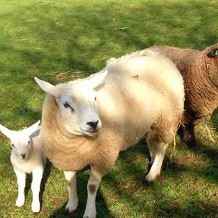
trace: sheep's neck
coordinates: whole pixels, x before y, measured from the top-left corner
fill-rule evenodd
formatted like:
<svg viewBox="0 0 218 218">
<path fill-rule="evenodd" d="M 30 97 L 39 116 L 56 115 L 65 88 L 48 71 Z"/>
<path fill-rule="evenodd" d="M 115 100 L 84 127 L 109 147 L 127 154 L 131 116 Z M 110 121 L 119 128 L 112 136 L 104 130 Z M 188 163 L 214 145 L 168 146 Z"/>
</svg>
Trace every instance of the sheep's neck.
<svg viewBox="0 0 218 218">
<path fill-rule="evenodd" d="M 45 154 L 50 161 L 58 168 L 64 170 L 74 170 L 76 171 L 82 169 L 84 166 L 89 165 L 89 158 L 92 153 L 92 140 L 95 140 L 84 136 L 74 136 L 70 137 L 58 124 L 57 117 L 57 107 L 54 97 L 48 96 L 45 104 L 43 108 L 42 117 L 42 124 L 40 134 Z"/>
</svg>

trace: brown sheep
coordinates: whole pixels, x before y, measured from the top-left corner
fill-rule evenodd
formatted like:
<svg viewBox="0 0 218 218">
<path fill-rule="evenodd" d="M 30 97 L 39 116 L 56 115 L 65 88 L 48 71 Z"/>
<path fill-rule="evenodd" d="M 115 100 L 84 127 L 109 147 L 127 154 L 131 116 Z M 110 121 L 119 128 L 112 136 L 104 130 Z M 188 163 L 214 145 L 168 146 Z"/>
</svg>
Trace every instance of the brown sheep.
<svg viewBox="0 0 218 218">
<path fill-rule="evenodd" d="M 218 105 L 218 43 L 217 43 L 201 51 L 190 49 L 182 49 L 170 46 L 153 46 L 149 48 L 165 55 L 171 59 L 177 66 L 184 79 L 185 91 L 185 110 L 183 118 L 182 133 L 182 137 L 185 142 L 190 146 L 195 146 L 196 144 L 194 130 L 195 125 L 203 121 L 207 118 L 209 118 Z"/>
</svg>

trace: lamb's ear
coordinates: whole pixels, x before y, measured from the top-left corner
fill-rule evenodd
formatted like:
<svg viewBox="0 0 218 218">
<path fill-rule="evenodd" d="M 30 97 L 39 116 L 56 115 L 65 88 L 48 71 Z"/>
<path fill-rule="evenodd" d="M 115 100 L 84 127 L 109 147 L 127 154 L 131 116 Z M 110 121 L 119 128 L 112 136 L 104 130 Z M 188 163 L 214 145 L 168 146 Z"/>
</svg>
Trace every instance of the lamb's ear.
<svg viewBox="0 0 218 218">
<path fill-rule="evenodd" d="M 0 130 L 7 138 L 11 139 L 12 137 L 12 131 L 0 124 Z"/>
<path fill-rule="evenodd" d="M 102 84 L 105 78 L 108 73 L 108 70 L 104 70 L 103 72 L 100 72 L 94 75 L 87 78 L 87 81 L 90 88 L 94 89 L 101 84 Z"/>
<path fill-rule="evenodd" d="M 41 120 L 38 121 L 29 127 L 23 130 L 29 135 L 29 136 L 36 132 L 37 131 L 41 130 L 40 129 L 40 125 L 39 127 L 40 121 Z"/>
<path fill-rule="evenodd" d="M 36 82 L 41 88 L 41 89 L 47 93 L 48 94 L 52 95 L 57 98 L 59 97 L 60 93 L 57 87 L 53 85 L 48 82 L 46 82 L 37 78 L 38 77 L 34 77 L 34 78 Z"/>
</svg>

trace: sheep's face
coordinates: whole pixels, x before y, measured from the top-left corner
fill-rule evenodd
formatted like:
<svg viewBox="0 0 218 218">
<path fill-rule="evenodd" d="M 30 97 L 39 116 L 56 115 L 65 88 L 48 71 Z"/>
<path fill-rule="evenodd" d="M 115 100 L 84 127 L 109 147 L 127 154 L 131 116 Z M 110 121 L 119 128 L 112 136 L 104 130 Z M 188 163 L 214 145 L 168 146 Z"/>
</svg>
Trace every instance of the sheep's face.
<svg viewBox="0 0 218 218">
<path fill-rule="evenodd" d="M 96 95 L 95 91 L 87 86 L 83 82 L 77 84 L 69 83 L 69 89 L 61 94 L 61 97 L 58 99 L 56 99 L 59 106 L 59 110 L 62 122 L 65 128 L 69 133 L 77 135 L 84 135 L 93 136 L 97 134 L 101 128 L 101 121 L 98 114 L 96 99 Z"/>
<path fill-rule="evenodd" d="M 209 77 L 211 81 L 214 85 L 218 87 L 218 44 L 216 44 L 206 49 L 206 56 L 207 56 L 206 60 L 206 64 L 208 72 Z"/>
<path fill-rule="evenodd" d="M 26 160 L 30 157 L 32 150 L 33 145 L 32 144 L 32 135 L 39 131 L 39 120 L 38 122 L 34 124 L 28 128 L 18 131 L 16 131 L 10 130 L 5 127 L 1 125 L 0 126 L 0 130 L 5 136 L 9 138 L 11 143 L 12 149 L 12 154 L 21 159 Z"/>
<path fill-rule="evenodd" d="M 102 83 L 104 79 L 107 74 L 107 71 L 104 71 L 84 79 L 72 81 L 65 84 L 61 84 L 54 86 L 49 83 L 43 81 L 36 78 L 35 79 L 39 86 L 47 93 L 54 96 L 58 105 L 59 110 L 58 111 L 60 119 L 59 125 L 62 125 L 67 132 L 71 134 L 77 135 L 81 135 L 94 136 L 100 131 L 102 124 L 98 114 L 96 94 L 95 89 Z"/>
</svg>

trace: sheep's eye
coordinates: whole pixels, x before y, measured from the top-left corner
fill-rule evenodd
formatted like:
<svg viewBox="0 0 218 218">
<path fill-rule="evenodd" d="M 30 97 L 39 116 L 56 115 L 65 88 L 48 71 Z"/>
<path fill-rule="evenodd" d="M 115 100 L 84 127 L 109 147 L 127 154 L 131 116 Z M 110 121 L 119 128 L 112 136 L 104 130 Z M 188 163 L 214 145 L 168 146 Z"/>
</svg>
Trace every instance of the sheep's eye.
<svg viewBox="0 0 218 218">
<path fill-rule="evenodd" d="M 64 102 L 63 105 L 65 108 L 69 108 L 71 106 L 66 102 Z"/>
<path fill-rule="evenodd" d="M 70 108 L 73 113 L 74 111 L 74 109 L 66 102 L 64 102 L 63 105 L 65 108 Z"/>
<path fill-rule="evenodd" d="M 215 49 L 209 53 L 208 56 L 210 58 L 218 57 L 218 49 Z"/>
<path fill-rule="evenodd" d="M 30 139 L 27 144 L 28 147 L 30 144 Z"/>
<path fill-rule="evenodd" d="M 14 147 L 16 146 L 12 143 L 11 146 Z"/>
<path fill-rule="evenodd" d="M 213 55 L 216 57 L 218 57 L 218 50 L 217 49 L 213 51 Z"/>
</svg>

